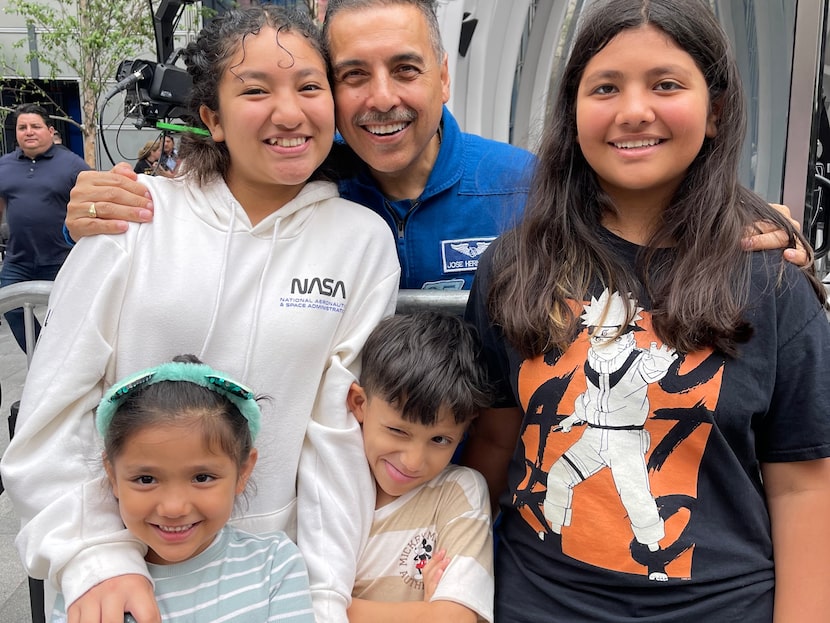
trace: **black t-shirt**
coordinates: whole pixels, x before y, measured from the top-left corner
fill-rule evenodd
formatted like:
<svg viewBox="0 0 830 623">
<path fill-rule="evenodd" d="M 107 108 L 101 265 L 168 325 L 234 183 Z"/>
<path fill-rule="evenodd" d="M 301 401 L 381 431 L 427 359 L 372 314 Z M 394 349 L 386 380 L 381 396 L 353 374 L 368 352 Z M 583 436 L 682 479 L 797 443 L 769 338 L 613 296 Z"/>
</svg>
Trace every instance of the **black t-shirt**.
<svg viewBox="0 0 830 623">
<path fill-rule="evenodd" d="M 466 314 L 482 335 L 487 366 L 500 394 L 497 406 L 520 406 L 524 413 L 520 437 L 508 474 L 509 489 L 503 498 L 496 569 L 496 619 L 502 623 L 518 621 L 689 622 L 771 622 L 774 578 L 770 524 L 758 463 L 808 460 L 830 456 L 830 387 L 825 378 L 830 365 L 830 326 L 809 284 L 796 267 L 785 265 L 782 285 L 777 285 L 780 253 L 753 253 L 751 291 L 745 315 L 755 332 L 732 359 L 712 350 L 685 354 L 666 348 L 652 330 L 648 301 L 637 301 L 638 315 L 622 336 L 610 340 L 621 321 L 615 312 L 621 296 L 598 287 L 582 301 L 581 332 L 563 354 L 556 351 L 523 361 L 489 322 L 485 302 L 491 267 L 492 248 L 482 257 Z M 616 253 L 633 263 L 638 247 L 609 234 L 605 237 Z M 600 314 L 609 295 L 615 303 L 605 318 Z"/>
</svg>

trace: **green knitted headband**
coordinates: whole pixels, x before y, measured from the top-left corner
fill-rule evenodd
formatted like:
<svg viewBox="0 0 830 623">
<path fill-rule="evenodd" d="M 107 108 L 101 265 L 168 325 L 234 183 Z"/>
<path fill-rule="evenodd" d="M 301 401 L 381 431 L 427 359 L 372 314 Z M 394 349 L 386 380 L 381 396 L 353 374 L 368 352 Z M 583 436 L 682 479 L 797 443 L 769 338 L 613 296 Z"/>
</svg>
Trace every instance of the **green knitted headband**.
<svg viewBox="0 0 830 623">
<path fill-rule="evenodd" d="M 95 416 L 97 431 L 104 438 L 114 416 L 123 399 L 138 388 L 148 386 L 162 381 L 189 382 L 214 391 L 231 401 L 247 421 L 253 440 L 258 435 L 261 424 L 261 412 L 252 391 L 240 383 L 229 379 L 206 364 L 183 362 L 167 362 L 155 367 L 146 369 L 128 377 L 109 388 L 100 402 Z"/>
</svg>

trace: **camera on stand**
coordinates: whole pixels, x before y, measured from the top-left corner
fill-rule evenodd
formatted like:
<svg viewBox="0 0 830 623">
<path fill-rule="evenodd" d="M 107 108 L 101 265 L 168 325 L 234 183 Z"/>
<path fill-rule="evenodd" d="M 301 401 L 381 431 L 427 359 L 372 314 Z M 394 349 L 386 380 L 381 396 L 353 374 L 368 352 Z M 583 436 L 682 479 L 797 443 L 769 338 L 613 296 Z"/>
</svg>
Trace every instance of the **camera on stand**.
<svg viewBox="0 0 830 623">
<path fill-rule="evenodd" d="M 127 83 L 124 101 L 124 116 L 135 120 L 136 127 L 141 128 L 154 125 L 160 120 L 176 118 L 185 114 L 186 103 L 192 84 L 191 78 L 185 69 L 166 63 L 158 63 L 142 59 L 121 61 L 116 74 L 119 85 Z"/>
<path fill-rule="evenodd" d="M 127 118 L 135 119 L 135 124 L 138 129 L 150 126 L 155 126 L 161 120 L 178 118 L 186 114 L 186 104 L 192 85 L 190 76 L 185 69 L 174 65 L 179 53 L 175 51 L 173 44 L 175 27 L 186 5 L 191 4 L 196 0 L 161 0 L 153 17 L 157 58 L 156 62 L 144 59 L 126 60 L 120 63 L 116 73 L 117 84 L 104 98 L 105 103 L 118 92 L 125 91 L 124 113 Z"/>
</svg>

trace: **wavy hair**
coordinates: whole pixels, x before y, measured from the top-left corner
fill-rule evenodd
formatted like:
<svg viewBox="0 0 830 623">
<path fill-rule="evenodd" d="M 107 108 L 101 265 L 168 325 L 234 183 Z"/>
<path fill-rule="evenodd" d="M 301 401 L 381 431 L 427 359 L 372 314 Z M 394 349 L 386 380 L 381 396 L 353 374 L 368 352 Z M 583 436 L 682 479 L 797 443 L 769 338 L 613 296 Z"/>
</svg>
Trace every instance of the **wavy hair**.
<svg viewBox="0 0 830 623">
<path fill-rule="evenodd" d="M 503 237 L 493 256 L 493 277 L 488 296 L 489 312 L 510 343 L 525 356 L 533 356 L 557 347 L 563 349 L 573 339 L 578 323 L 571 301 L 582 301 L 592 283 L 600 282 L 612 291 L 645 294 L 652 302 L 653 328 L 663 341 L 684 353 L 710 346 L 730 355 L 752 332 L 743 315 L 748 297 L 751 255 L 741 248 L 741 240 L 752 223 L 767 220 L 787 232 L 791 246 L 797 239 L 809 248 L 802 235 L 767 202 L 740 184 L 737 173 L 745 130 L 745 105 L 740 78 L 728 40 L 708 6 L 700 0 L 609 0 L 595 4 L 582 20 L 541 140 L 538 165 L 522 223 Z M 640 250 L 636 270 L 632 272 L 604 243 L 602 216 L 616 209 L 579 149 L 576 134 L 576 96 L 587 63 L 619 33 L 647 25 L 658 28 L 691 56 L 706 80 L 710 104 L 716 112 L 717 135 L 705 140 L 647 244 Z M 826 295 L 811 266 L 804 270 L 822 303 Z M 657 251 L 672 246 L 671 262 Z"/>
<path fill-rule="evenodd" d="M 219 111 L 219 84 L 225 72 L 231 69 L 229 64 L 233 56 L 249 36 L 258 34 L 263 28 L 272 27 L 277 33 L 277 44 L 282 33 L 288 32 L 304 37 L 319 54 L 327 66 L 329 62 L 322 43 L 320 31 L 313 21 L 304 13 L 269 5 L 257 5 L 230 11 L 212 20 L 199 34 L 196 40 L 187 45 L 182 56 L 193 83 L 188 104 L 188 124 L 202 129 L 206 128 L 199 115 L 200 106 L 205 106 L 213 111 Z M 182 174 L 192 174 L 201 183 L 227 174 L 230 164 L 230 155 L 225 143 L 217 143 L 209 136 L 204 137 L 191 133 L 182 135 L 179 152 L 182 163 Z M 312 179 L 323 177 L 319 169 L 312 175 Z"/>
<path fill-rule="evenodd" d="M 147 141 L 140 149 L 137 155 L 139 160 L 147 158 L 152 152 L 161 147 L 161 143 L 160 139 L 156 139 Z"/>
</svg>

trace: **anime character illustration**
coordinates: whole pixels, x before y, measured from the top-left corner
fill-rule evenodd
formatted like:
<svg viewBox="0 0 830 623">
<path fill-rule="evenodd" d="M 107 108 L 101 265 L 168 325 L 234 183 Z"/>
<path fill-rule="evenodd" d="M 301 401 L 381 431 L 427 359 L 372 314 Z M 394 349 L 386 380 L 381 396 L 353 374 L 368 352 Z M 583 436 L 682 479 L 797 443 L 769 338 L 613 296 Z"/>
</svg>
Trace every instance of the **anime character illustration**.
<svg viewBox="0 0 830 623">
<path fill-rule="evenodd" d="M 648 386 L 662 379 L 678 356 L 673 349 L 653 342 L 648 350 L 635 346 L 634 332 L 641 308 L 635 306 L 633 316 L 629 316 L 625 302 L 619 293 L 605 290 L 600 297 L 583 306 L 582 320 L 588 331 L 590 346 L 584 368 L 588 388 L 576 399 L 574 413 L 562 420 L 555 429 L 567 435 L 575 425 L 587 425 L 581 437 L 553 464 L 548 474 L 544 514 L 553 531 L 560 535 L 563 527 L 571 524 L 573 488 L 606 467 L 610 469 L 620 499 L 628 514 L 635 539 L 652 551 L 657 551 L 664 534 L 663 522 L 650 489 L 645 456 L 650 444 L 650 436 L 644 425 L 651 411 L 647 394 Z M 665 574 L 654 573 L 652 579 L 666 581 Z"/>
</svg>

